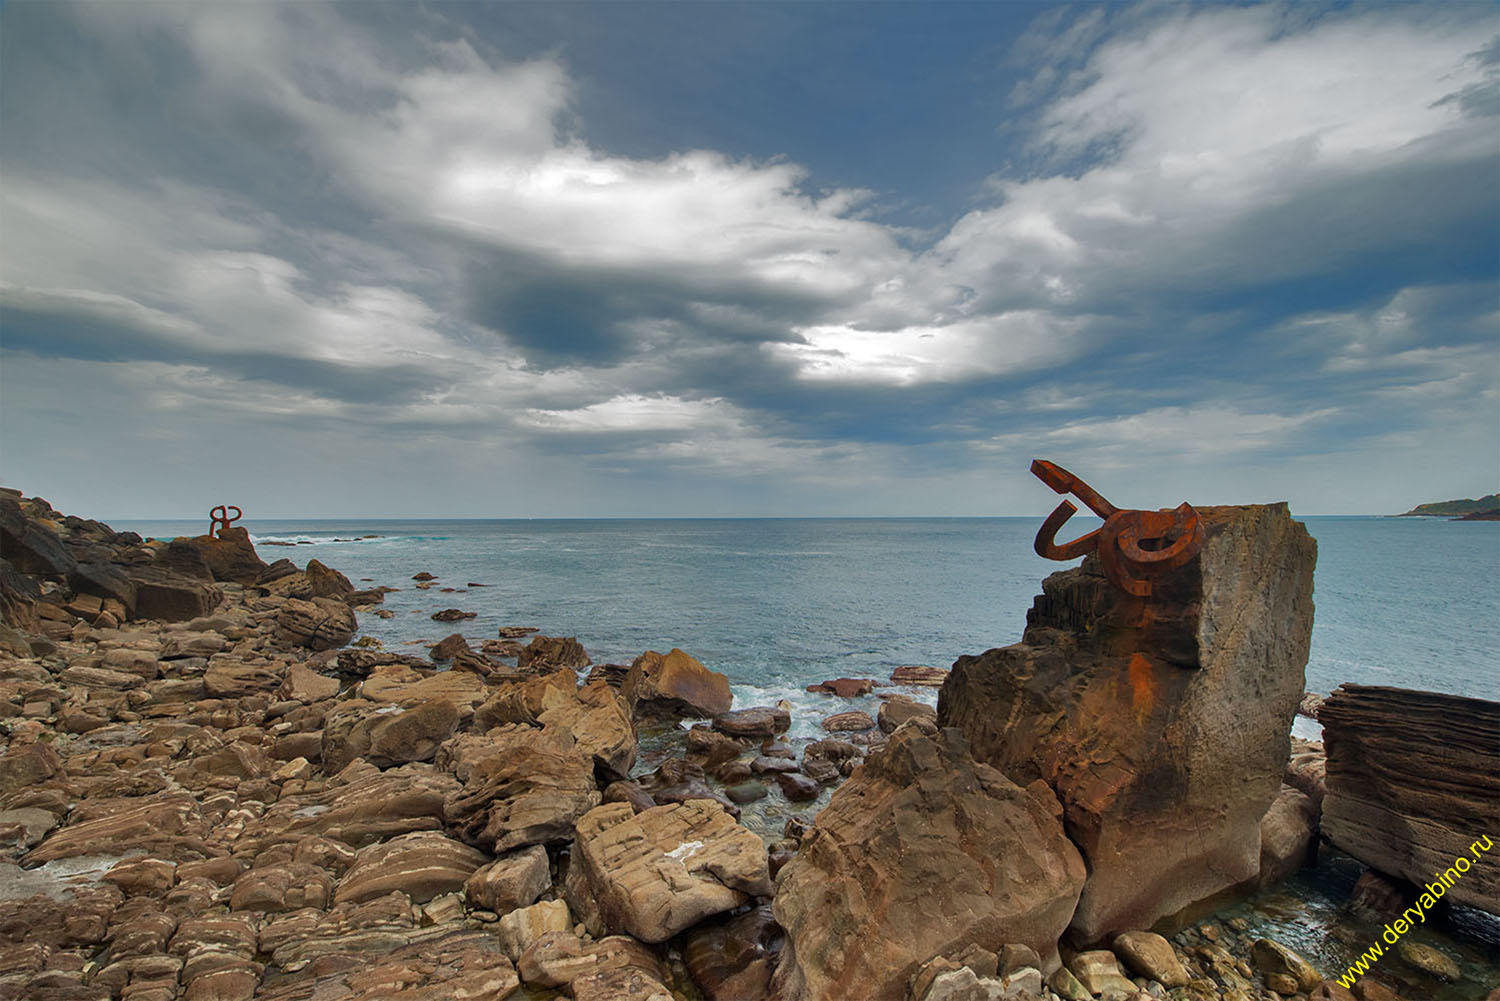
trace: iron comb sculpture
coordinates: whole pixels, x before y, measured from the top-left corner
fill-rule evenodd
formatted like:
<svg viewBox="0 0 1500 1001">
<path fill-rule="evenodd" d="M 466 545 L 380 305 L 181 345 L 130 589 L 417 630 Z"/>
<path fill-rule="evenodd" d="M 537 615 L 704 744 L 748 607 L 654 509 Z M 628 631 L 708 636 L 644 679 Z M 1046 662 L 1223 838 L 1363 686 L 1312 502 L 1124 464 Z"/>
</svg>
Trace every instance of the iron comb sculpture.
<svg viewBox="0 0 1500 1001">
<path fill-rule="evenodd" d="M 1202 548 L 1205 533 L 1197 513 L 1186 501 L 1172 511 L 1152 511 L 1117 508 L 1076 475 L 1047 460 L 1034 460 L 1030 471 L 1058 494 L 1073 494 L 1105 522 L 1103 526 L 1072 541 L 1060 544 L 1055 541 L 1058 531 L 1079 509 L 1067 499 L 1060 503 L 1042 524 L 1034 543 L 1035 552 L 1046 559 L 1068 561 L 1096 551 L 1106 577 L 1125 592 L 1138 597 L 1149 597 L 1153 592 L 1153 581 L 1189 562 Z"/>
<path fill-rule="evenodd" d="M 242 517 L 242 511 L 238 506 L 221 504 L 210 511 L 211 523 L 209 535 L 216 538 L 222 537 L 222 531 L 230 527 L 233 523 Z M 232 509 L 233 515 L 228 514 Z"/>
</svg>

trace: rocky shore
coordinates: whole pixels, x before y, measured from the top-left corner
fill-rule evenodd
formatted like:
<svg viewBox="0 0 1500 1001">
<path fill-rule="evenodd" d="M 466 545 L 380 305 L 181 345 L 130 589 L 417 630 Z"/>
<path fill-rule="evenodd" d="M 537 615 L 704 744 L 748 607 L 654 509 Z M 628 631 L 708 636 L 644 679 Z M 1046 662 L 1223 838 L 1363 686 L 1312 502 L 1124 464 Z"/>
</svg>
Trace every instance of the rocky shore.
<svg viewBox="0 0 1500 1001">
<path fill-rule="evenodd" d="M 359 614 L 379 614 L 384 588 L 361 589 L 321 562 L 263 561 L 242 529 L 180 541 L 144 540 L 8 491 L 0 504 L 0 998 L 42 1001 L 433 1001 L 565 996 L 582 1001 L 1145 999 L 1252 1001 L 1418 998 L 1401 979 L 1371 974 L 1348 989 L 1284 945 L 1206 917 L 1220 901 L 1283 878 L 1313 857 L 1327 783 L 1321 745 L 1288 741 L 1311 621 L 1311 542 L 1283 508 L 1208 509 L 1211 539 L 1174 594 L 1148 609 L 1107 592 L 1094 565 L 1049 577 L 1022 644 L 960 661 L 952 673 L 902 667 L 895 684 L 943 685 L 938 710 L 888 691 L 877 715 L 837 711 L 839 698 L 871 692 L 875 679 L 830 679 L 824 739 L 789 742 L 787 706 L 733 707 L 728 680 L 682 650 L 645 651 L 629 665 L 594 665 L 579 642 L 515 626 L 488 638 L 453 633 L 420 657 L 356 639 Z M 755 831 L 740 814 L 766 798 L 807 803 L 836 789 L 815 820 Z M 1434 773 L 1452 778 L 1477 762 L 1469 748 Z M 463 625 L 464 611 L 433 606 L 433 619 Z M 425 571 L 397 586 L 431 586 Z"/>
</svg>

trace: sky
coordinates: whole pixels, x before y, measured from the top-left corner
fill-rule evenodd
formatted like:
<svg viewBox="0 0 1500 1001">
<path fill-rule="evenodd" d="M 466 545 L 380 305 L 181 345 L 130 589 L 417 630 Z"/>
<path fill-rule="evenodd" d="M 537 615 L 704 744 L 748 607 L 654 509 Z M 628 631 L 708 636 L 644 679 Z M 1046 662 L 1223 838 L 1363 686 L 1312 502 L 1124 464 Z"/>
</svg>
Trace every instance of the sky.
<svg viewBox="0 0 1500 1001">
<path fill-rule="evenodd" d="M 1059 462 L 1124 508 L 1288 500 L 1295 514 L 1387 513 L 1500 488 L 1500 7 L 1495 4 L 561 3 L 73 3 L 12 0 L 0 8 L 0 482 L 90 518 L 200 517 L 219 502 L 241 505 L 247 518 L 1042 515 L 1059 499 L 1027 472 L 1033 457 Z"/>
</svg>

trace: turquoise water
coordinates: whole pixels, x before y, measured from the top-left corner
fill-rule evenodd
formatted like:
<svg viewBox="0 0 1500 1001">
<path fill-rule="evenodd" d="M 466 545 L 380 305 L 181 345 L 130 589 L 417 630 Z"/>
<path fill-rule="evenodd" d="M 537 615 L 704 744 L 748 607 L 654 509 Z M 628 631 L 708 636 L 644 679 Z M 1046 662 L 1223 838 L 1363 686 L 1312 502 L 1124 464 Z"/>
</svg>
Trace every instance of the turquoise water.
<svg viewBox="0 0 1500 1001">
<path fill-rule="evenodd" d="M 950 665 L 956 657 L 1017 641 L 1041 577 L 1063 566 L 1037 557 L 1030 549 L 1038 518 L 986 519 L 521 520 L 491 521 L 245 521 L 265 558 L 319 559 L 354 579 L 403 589 L 386 597 L 392 620 L 361 613 L 361 630 L 389 645 L 438 639 L 453 630 L 427 618 L 435 610 L 453 606 L 480 614 L 460 627 L 469 636 L 493 636 L 500 624 L 532 625 L 550 634 L 576 635 L 596 661 L 629 663 L 640 651 L 678 646 L 730 677 L 742 699 L 799 692 L 806 684 L 838 675 L 883 678 L 901 664 Z M 1306 687 L 1324 693 L 1346 681 L 1426 689 L 1500 700 L 1500 524 L 1410 518 L 1320 517 L 1304 519 L 1320 546 L 1315 583 L 1316 618 Z M 204 522 L 120 522 L 114 527 L 159 536 L 202 533 Z M 442 577 L 432 590 L 416 590 L 409 578 L 424 569 Z M 488 586 L 445 595 L 438 586 L 465 587 L 471 581 Z M 265 546 L 274 541 L 309 543 L 287 547 Z M 373 533 L 381 538 L 338 542 Z"/>
</svg>

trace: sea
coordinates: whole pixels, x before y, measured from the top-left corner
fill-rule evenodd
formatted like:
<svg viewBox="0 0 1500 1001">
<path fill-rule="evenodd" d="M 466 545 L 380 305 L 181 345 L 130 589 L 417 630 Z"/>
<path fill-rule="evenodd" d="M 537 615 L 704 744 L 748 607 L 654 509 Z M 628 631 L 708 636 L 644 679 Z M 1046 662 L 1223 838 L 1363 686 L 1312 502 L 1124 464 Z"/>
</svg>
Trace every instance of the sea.
<svg viewBox="0 0 1500 1001">
<path fill-rule="evenodd" d="M 500 626 L 533 626 L 546 635 L 576 636 L 596 663 L 628 664 L 643 651 L 680 648 L 730 679 L 736 707 L 791 702 L 794 743 L 823 735 L 819 720 L 837 710 L 879 707 L 876 697 L 846 700 L 805 692 L 807 685 L 838 676 L 887 680 L 893 668 L 906 664 L 949 667 L 956 658 L 1018 641 L 1042 578 L 1065 566 L 1036 556 L 1031 547 L 1039 518 L 820 519 L 374 520 L 244 521 L 264 559 L 321 560 L 364 588 L 387 585 L 388 619 L 360 609 L 360 634 L 413 653 L 457 630 L 472 640 L 495 637 Z M 1328 516 L 1302 519 L 1319 546 L 1314 588 L 1315 620 L 1305 688 L 1325 695 L 1342 683 L 1386 685 L 1500 700 L 1500 524 L 1427 518 Z M 1317 865 L 1233 908 L 1251 935 L 1267 935 L 1305 954 L 1329 976 L 1337 976 L 1380 935 L 1382 927 L 1351 914 L 1345 904 L 1361 865 L 1326 847 Z M 1441 949 L 1460 963 L 1462 978 L 1444 986 L 1420 977 L 1394 957 L 1381 963 L 1409 998 L 1478 999 L 1500 985 L 1500 923 L 1478 912 L 1457 909 L 1441 924 L 1414 930 L 1407 938 Z M 828 790 L 813 803 L 793 806 L 774 796 L 747 807 L 746 824 L 772 838 L 790 813 L 811 816 L 827 802 Z M 207 522 L 115 522 L 113 527 L 159 538 L 203 534 Z M 652 735 L 642 733 L 642 769 L 666 752 Z M 458 623 L 434 622 L 431 614 L 451 607 L 477 616 Z M 1298 716 L 1292 732 L 1316 740 L 1317 723 Z M 933 704 L 937 690 L 916 688 L 902 692 Z M 425 571 L 438 579 L 420 590 L 412 578 Z M 1080 533 L 1098 525 L 1080 517 L 1068 525 Z"/>
</svg>

